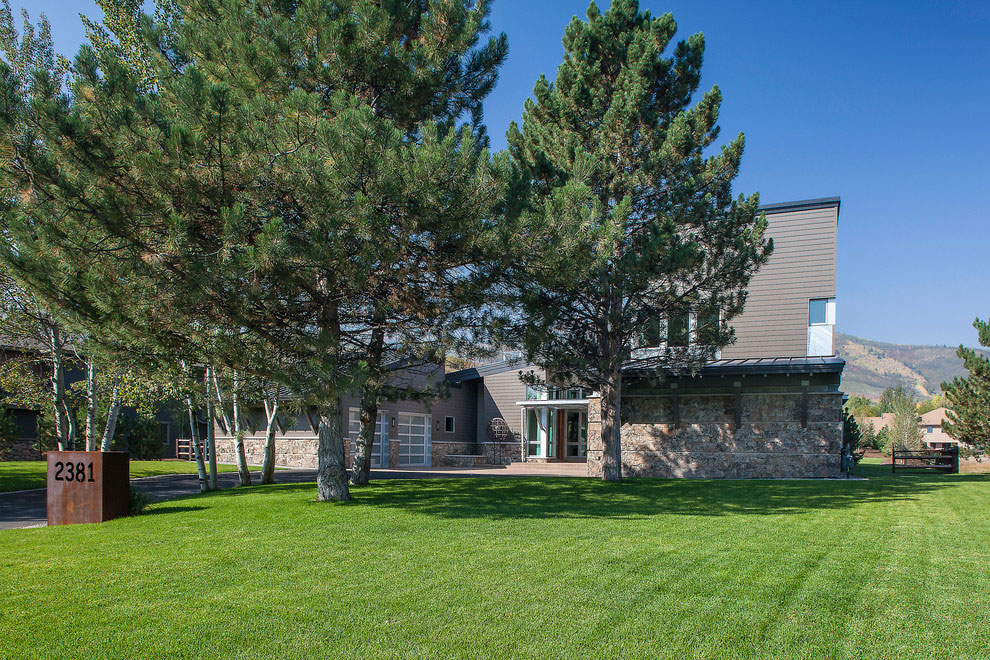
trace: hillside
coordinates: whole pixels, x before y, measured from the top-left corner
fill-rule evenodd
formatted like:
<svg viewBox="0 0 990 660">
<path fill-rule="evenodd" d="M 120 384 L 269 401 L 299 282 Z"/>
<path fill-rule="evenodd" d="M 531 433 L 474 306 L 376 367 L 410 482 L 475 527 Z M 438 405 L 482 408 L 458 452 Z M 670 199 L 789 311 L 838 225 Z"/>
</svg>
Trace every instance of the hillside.
<svg viewBox="0 0 990 660">
<path fill-rule="evenodd" d="M 955 355 L 956 347 L 942 346 L 893 344 L 864 339 L 836 332 L 836 353 L 847 362 L 842 377 L 842 390 L 849 395 L 860 395 L 876 398 L 888 386 L 904 385 L 920 397 L 928 398 L 941 392 L 940 385 L 943 381 L 950 381 L 953 377 L 966 375 L 962 361 Z"/>
</svg>

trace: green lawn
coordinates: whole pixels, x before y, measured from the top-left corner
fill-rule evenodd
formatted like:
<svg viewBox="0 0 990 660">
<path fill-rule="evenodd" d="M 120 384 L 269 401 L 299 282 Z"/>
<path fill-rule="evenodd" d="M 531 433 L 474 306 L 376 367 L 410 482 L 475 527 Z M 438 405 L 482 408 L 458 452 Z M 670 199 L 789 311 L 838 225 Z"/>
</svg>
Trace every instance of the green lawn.
<svg viewBox="0 0 990 660">
<path fill-rule="evenodd" d="M 0 624 L 3 653 L 12 657 L 207 658 L 489 658 L 987 658 L 990 654 L 990 476 L 896 475 L 867 464 L 870 481 L 712 481 L 628 480 L 616 485 L 588 479 L 478 479 L 380 482 L 356 491 L 353 504 L 317 504 L 312 484 L 243 488 L 153 505 L 146 515 L 100 525 L 0 531 Z"/>
<path fill-rule="evenodd" d="M 0 492 L 7 492 L 45 487 L 47 465 L 45 461 L 9 461 L 0 463 Z M 190 474 L 196 472 L 196 463 L 187 461 L 136 461 L 130 461 L 130 477 L 134 478 L 168 474 Z M 218 472 L 236 471 L 236 467 L 231 465 L 218 465 Z"/>
</svg>

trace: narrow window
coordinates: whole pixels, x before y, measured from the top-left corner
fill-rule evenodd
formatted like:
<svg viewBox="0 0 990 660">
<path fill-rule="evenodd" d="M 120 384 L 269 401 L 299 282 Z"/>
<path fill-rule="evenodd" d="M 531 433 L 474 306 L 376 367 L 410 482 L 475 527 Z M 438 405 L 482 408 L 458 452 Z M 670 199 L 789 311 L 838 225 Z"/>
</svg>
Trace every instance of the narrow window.
<svg viewBox="0 0 990 660">
<path fill-rule="evenodd" d="M 445 431 L 448 433 L 455 433 L 455 416 L 445 416 Z"/>
<path fill-rule="evenodd" d="M 690 315 L 686 311 L 685 313 L 672 315 L 669 321 L 668 346 L 675 347 L 688 347 L 690 342 Z"/>
<path fill-rule="evenodd" d="M 819 325 L 827 323 L 827 299 L 813 299 L 809 301 L 809 325 Z"/>
<path fill-rule="evenodd" d="M 696 336 L 697 338 L 696 343 L 701 346 L 708 347 L 720 345 L 721 326 L 719 308 L 709 307 L 700 309 L 697 314 Z"/>
</svg>

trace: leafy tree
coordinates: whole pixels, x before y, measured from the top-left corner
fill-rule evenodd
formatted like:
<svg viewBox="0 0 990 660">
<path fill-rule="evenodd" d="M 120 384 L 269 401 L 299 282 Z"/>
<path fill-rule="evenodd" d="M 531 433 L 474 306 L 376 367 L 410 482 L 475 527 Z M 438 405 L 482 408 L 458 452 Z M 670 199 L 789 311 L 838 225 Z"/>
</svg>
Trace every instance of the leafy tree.
<svg viewBox="0 0 990 660">
<path fill-rule="evenodd" d="M 972 349 L 960 346 L 956 353 L 963 361 L 968 375 L 964 378 L 957 377 L 950 383 L 942 383 L 948 410 L 942 426 L 944 431 L 959 442 L 972 445 L 983 451 L 990 451 L 990 360 L 984 355 Z M 982 346 L 990 346 L 990 324 L 976 318 L 974 325 L 978 332 L 979 341 Z"/>
<path fill-rule="evenodd" d="M 600 391 L 604 480 L 621 479 L 620 434 L 621 370 L 639 346 L 668 346 L 652 360 L 659 375 L 669 366 L 697 367 L 734 338 L 728 321 L 742 310 L 750 277 L 769 256 L 771 243 L 764 238 L 765 218 L 758 211 L 758 195 L 733 199 L 731 184 L 738 172 L 743 149 L 742 134 L 709 155 L 717 141 L 721 93 L 716 86 L 691 105 L 700 82 L 705 38 L 700 33 L 672 45 L 677 25 L 670 14 L 654 17 L 632 0 L 615 0 L 604 14 L 592 2 L 584 22 L 575 17 L 563 35 L 564 59 L 553 83 L 541 76 L 525 106 L 521 129 L 513 123 L 508 132 L 509 151 L 520 175 L 516 190 L 529 191 L 508 253 L 522 257 L 513 272 L 523 319 L 516 340 L 525 347 L 529 358 L 563 382 L 576 382 Z M 700 320 L 693 335 L 694 349 L 681 348 L 674 328 L 683 325 L 685 341 L 689 338 L 688 314 Z"/>
<path fill-rule="evenodd" d="M 0 460 L 4 460 L 15 442 L 20 438 L 21 432 L 21 428 L 13 411 L 4 407 L 0 409 Z"/>
<path fill-rule="evenodd" d="M 860 440 L 859 447 L 868 448 L 877 450 L 881 449 L 880 439 L 873 423 L 869 422 L 864 423 L 857 419 L 857 425 L 860 431 Z"/>
<path fill-rule="evenodd" d="M 917 404 L 916 409 L 918 414 L 922 415 L 942 407 L 947 407 L 947 400 L 944 394 L 941 395 L 936 395 L 928 399 L 922 401 Z"/>
<path fill-rule="evenodd" d="M 875 402 L 868 398 L 863 396 L 850 396 L 845 405 L 845 409 L 858 418 L 867 417 L 875 417 L 880 415 L 880 411 L 878 406 Z"/>
<path fill-rule="evenodd" d="M 921 448 L 923 440 L 923 434 L 918 423 L 918 418 L 913 401 L 902 400 L 894 411 L 894 417 L 888 428 L 891 446 L 900 450 L 916 450 Z"/>
<path fill-rule="evenodd" d="M 895 413 L 899 410 L 910 407 L 915 408 L 915 396 L 901 384 L 894 387 L 887 387 L 882 393 L 879 401 L 877 405 L 880 413 Z"/>
<path fill-rule="evenodd" d="M 376 373 L 366 347 L 378 323 L 377 276 L 383 272 L 426 290 L 456 268 L 444 255 L 475 252 L 499 191 L 485 150 L 480 101 L 494 83 L 494 72 L 505 53 L 504 36 L 478 45 L 488 27 L 489 2 L 382 3 L 372 0 L 294 4 L 189 2 L 177 7 L 181 20 L 165 22 L 141 14 L 132 24 L 149 47 L 137 47 L 142 67 L 127 61 L 127 51 L 84 47 L 76 59 L 72 103 L 27 104 L 17 93 L 17 76 L 4 71 L 2 89 L 13 101 L 1 109 L 6 145 L 15 156 L 3 168 L 13 188 L 4 256 L 34 292 L 82 319 L 96 336 L 210 364 L 283 383 L 318 413 L 319 499 L 348 500 L 339 397 L 360 389 Z M 395 300 L 396 316 L 427 318 L 433 305 Z M 26 125 L 54 150 L 38 150 L 11 130 Z M 257 359 L 274 352 L 282 356 L 275 363 Z M 470 116 L 469 125 L 456 125 L 462 115 Z M 422 255 L 444 257 L 439 265 Z"/>
</svg>

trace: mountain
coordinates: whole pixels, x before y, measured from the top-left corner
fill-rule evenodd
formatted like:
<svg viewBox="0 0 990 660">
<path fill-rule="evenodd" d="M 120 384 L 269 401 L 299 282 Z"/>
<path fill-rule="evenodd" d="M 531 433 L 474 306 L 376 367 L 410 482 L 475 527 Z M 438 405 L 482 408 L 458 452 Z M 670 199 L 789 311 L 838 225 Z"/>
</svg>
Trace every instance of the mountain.
<svg viewBox="0 0 990 660">
<path fill-rule="evenodd" d="M 951 381 L 953 377 L 966 375 L 962 360 L 956 356 L 956 347 L 942 346 L 894 344 L 874 341 L 836 332 L 836 354 L 844 359 L 847 363 L 842 375 L 841 390 L 847 394 L 877 398 L 886 387 L 902 384 L 919 397 L 928 398 L 941 392 L 940 384 L 944 381 Z"/>
</svg>

